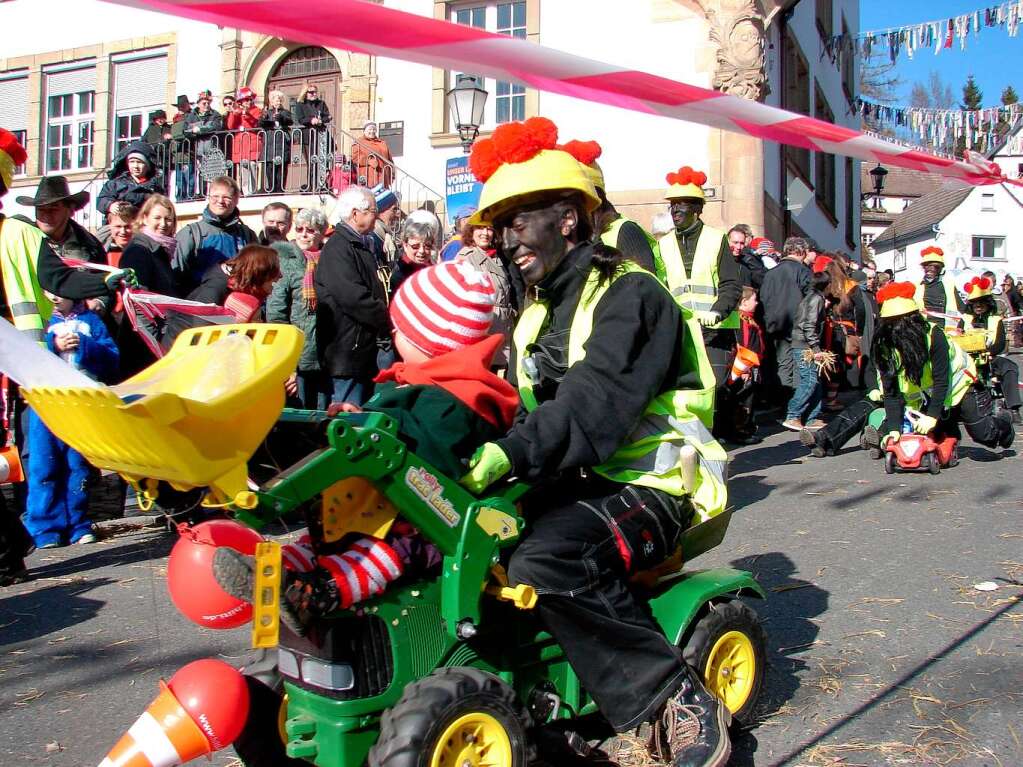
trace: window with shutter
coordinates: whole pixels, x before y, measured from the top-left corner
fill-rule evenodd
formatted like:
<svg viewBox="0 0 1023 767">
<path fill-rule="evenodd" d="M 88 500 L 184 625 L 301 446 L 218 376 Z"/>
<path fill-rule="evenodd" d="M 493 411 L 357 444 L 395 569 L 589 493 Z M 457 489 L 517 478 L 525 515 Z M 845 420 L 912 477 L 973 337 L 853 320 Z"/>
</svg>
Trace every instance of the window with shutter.
<svg viewBox="0 0 1023 767">
<path fill-rule="evenodd" d="M 0 125 L 11 131 L 22 146 L 27 146 L 28 104 L 28 81 L 27 74 L 0 79 Z M 15 175 L 22 175 L 25 171 L 24 165 L 15 167 Z"/>
<path fill-rule="evenodd" d="M 112 132 L 112 157 L 116 155 L 122 148 L 133 141 L 141 139 L 147 125 L 148 112 L 165 107 L 167 78 L 167 57 L 165 53 L 140 58 L 137 53 L 127 60 L 114 60 L 113 98 L 114 108 L 114 124 Z"/>
<path fill-rule="evenodd" d="M 95 107 L 96 65 L 91 62 L 83 66 L 69 67 L 62 65 L 45 72 L 45 103 L 47 127 L 45 139 L 46 156 L 45 167 L 47 172 L 80 170 L 92 168 Z"/>
</svg>

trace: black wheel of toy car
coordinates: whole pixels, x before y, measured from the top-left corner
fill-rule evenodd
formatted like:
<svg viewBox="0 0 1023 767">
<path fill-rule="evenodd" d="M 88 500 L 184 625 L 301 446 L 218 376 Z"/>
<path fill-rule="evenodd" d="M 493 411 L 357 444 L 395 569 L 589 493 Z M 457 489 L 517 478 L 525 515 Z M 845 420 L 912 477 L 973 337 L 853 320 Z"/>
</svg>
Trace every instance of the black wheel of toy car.
<svg viewBox="0 0 1023 767">
<path fill-rule="evenodd" d="M 738 722 L 745 723 L 749 721 L 766 676 L 766 638 L 758 615 L 750 606 L 736 599 L 711 604 L 705 614 L 688 634 L 683 650 L 683 656 L 688 664 L 699 672 L 707 688 L 721 698 Z"/>
<path fill-rule="evenodd" d="M 884 463 L 884 467 L 885 473 L 890 475 L 894 474 L 895 470 L 896 458 L 894 453 L 889 452 L 885 456 Z"/>
<path fill-rule="evenodd" d="M 233 746 L 244 767 L 308 767 L 308 762 L 289 758 L 286 753 L 282 724 L 285 701 L 282 683 L 278 676 L 273 687 L 249 675 L 244 676 L 250 695 L 249 715 L 241 734 L 235 740 Z"/>
<path fill-rule="evenodd" d="M 956 467 L 959 463 L 958 444 L 952 449 L 947 466 L 950 467 Z"/>
<path fill-rule="evenodd" d="M 407 686 L 400 701 L 382 715 L 379 739 L 368 754 L 369 767 L 460 767 L 464 764 L 487 764 L 496 767 L 528 767 L 530 755 L 527 731 L 530 725 L 530 715 L 510 687 L 494 675 L 472 668 L 457 667 L 437 670 L 432 674 Z"/>
<path fill-rule="evenodd" d="M 936 453 L 930 452 L 924 456 L 924 465 L 931 474 L 936 475 L 940 473 L 941 467 Z"/>
</svg>

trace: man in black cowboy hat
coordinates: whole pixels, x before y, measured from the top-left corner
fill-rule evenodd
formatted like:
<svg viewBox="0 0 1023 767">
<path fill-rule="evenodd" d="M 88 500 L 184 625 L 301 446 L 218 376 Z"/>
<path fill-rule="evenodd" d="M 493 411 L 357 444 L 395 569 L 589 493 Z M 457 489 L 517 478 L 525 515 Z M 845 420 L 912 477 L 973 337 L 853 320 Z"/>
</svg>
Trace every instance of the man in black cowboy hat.
<svg viewBox="0 0 1023 767">
<path fill-rule="evenodd" d="M 142 137 L 143 141 L 149 144 L 156 145 L 166 144 L 172 138 L 170 126 L 167 125 L 167 113 L 162 108 L 149 113 L 149 123 Z"/>
<path fill-rule="evenodd" d="M 55 295 L 76 300 L 96 298 L 106 305 L 112 287 L 119 284 L 125 273 L 108 273 L 69 268 L 63 259 L 73 259 L 106 265 L 106 255 L 103 246 L 92 234 L 72 219 L 73 214 L 81 209 L 88 203 L 90 196 L 86 190 L 71 194 L 66 177 L 61 176 L 42 177 L 34 197 L 20 196 L 15 199 L 18 204 L 35 208 L 35 224 L 46 236 L 40 248 L 37 264 L 37 274 L 40 285 Z"/>
</svg>

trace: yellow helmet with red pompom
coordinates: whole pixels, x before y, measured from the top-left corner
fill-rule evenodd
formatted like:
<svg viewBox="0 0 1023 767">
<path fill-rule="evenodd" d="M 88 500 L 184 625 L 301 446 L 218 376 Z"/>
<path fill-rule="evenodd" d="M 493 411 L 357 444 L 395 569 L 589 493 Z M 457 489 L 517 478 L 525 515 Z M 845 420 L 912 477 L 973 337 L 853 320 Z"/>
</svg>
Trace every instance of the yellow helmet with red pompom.
<svg viewBox="0 0 1023 767">
<path fill-rule="evenodd" d="M 921 310 L 915 299 L 916 286 L 908 282 L 890 283 L 879 290 L 876 297 L 880 307 L 880 317 L 889 318 L 910 314 Z"/>
<path fill-rule="evenodd" d="M 468 222 L 473 225 L 491 224 L 503 213 L 544 193 L 578 192 L 589 214 L 601 204 L 596 189 L 575 157 L 557 147 L 557 127 L 547 118 L 535 117 L 522 122 L 505 123 L 499 126 L 490 138 L 480 139 L 473 144 L 469 165 L 476 178 L 483 183 L 478 209 Z"/>
<path fill-rule="evenodd" d="M 574 140 L 556 147 L 569 153 L 580 163 L 583 171 L 595 187 L 602 190 L 606 189 L 604 176 L 601 168 L 597 161 L 602 153 L 602 146 L 597 141 L 582 141 Z"/>
<path fill-rule="evenodd" d="M 15 168 L 27 162 L 27 155 L 26 151 L 10 131 L 0 128 L 0 177 L 5 189 L 10 189 L 13 179 Z"/>
<path fill-rule="evenodd" d="M 703 187 L 707 182 L 707 176 L 704 172 L 695 170 L 689 166 L 683 166 L 677 171 L 668 173 L 665 178 L 669 186 L 665 193 L 665 200 L 690 198 L 705 200 L 705 195 Z"/>
<path fill-rule="evenodd" d="M 937 263 L 944 266 L 944 252 L 940 247 L 934 246 L 930 246 L 921 251 L 921 264 L 932 263 Z"/>
<path fill-rule="evenodd" d="M 992 296 L 993 284 L 989 278 L 981 276 L 982 277 L 975 277 L 965 284 L 963 290 L 967 297 L 967 301 L 974 301 L 983 298 Z"/>
</svg>

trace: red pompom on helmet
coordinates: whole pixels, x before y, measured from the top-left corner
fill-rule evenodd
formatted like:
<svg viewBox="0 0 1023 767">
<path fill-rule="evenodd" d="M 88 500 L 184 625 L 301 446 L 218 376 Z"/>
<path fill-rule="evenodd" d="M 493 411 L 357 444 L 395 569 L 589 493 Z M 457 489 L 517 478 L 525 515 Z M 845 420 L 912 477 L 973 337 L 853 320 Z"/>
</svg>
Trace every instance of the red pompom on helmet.
<svg viewBox="0 0 1023 767">
<path fill-rule="evenodd" d="M 502 164 L 495 145 L 491 138 L 475 140 L 469 159 L 469 167 L 479 182 L 485 183 Z"/>
<path fill-rule="evenodd" d="M 498 154 L 504 162 L 518 163 L 525 162 L 532 158 L 542 149 L 534 133 L 528 129 L 524 123 L 512 122 L 500 125 L 495 129 L 492 138 Z"/>
<path fill-rule="evenodd" d="M 579 162 L 584 165 L 590 165 L 596 161 L 602 154 L 602 147 L 597 141 L 585 141 L 572 140 L 563 145 L 557 147 L 573 156 Z"/>
<path fill-rule="evenodd" d="M 889 299 L 900 298 L 913 299 L 915 296 L 916 288 L 912 283 L 906 282 L 890 283 L 879 290 L 876 296 L 878 303 L 883 303 Z"/>
<path fill-rule="evenodd" d="M 491 138 L 478 140 L 474 143 L 469 162 L 470 168 L 479 181 L 485 183 L 502 164 L 527 162 L 544 150 L 555 149 L 557 141 L 557 128 L 553 122 L 544 117 L 535 117 L 523 122 L 515 122 L 502 124 L 495 130 Z"/>
<path fill-rule="evenodd" d="M 213 558 L 216 547 L 227 546 L 245 554 L 254 555 L 256 547 L 263 539 L 257 532 L 233 520 L 221 519 L 207 521 L 193 527 L 182 526 L 179 530 L 180 537 L 172 550 L 168 561 L 167 576 L 168 589 L 172 600 L 179 611 L 193 622 L 206 628 L 221 629 L 235 628 L 248 622 L 252 616 L 252 607 L 250 603 L 239 600 L 223 591 L 213 574 Z"/>
<path fill-rule="evenodd" d="M 542 150 L 548 150 L 553 149 L 557 146 L 558 132 L 558 128 L 550 119 L 543 117 L 531 117 L 524 122 L 524 124 Z"/>
<path fill-rule="evenodd" d="M 707 181 L 707 177 L 705 173 L 701 171 L 695 171 L 691 166 L 683 166 L 676 172 L 667 173 L 666 180 L 669 185 L 673 185 L 677 184 L 683 186 L 690 184 L 702 187 Z"/>
</svg>

